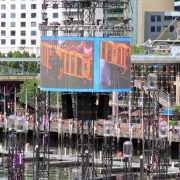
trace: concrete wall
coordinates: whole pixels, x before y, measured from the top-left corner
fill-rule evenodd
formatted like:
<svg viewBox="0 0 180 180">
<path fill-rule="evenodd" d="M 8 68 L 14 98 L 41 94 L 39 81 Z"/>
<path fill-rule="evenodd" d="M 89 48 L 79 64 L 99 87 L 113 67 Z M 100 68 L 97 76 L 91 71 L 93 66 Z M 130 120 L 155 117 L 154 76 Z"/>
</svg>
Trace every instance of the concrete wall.
<svg viewBox="0 0 180 180">
<path fill-rule="evenodd" d="M 137 27 L 138 27 L 137 30 L 138 36 L 137 40 L 137 44 L 141 44 L 144 43 L 144 35 L 145 19 L 145 13 L 146 11 L 155 12 L 172 11 L 174 11 L 174 0 L 139 0 L 138 3 L 138 11 L 137 22 L 138 20 Z"/>
</svg>

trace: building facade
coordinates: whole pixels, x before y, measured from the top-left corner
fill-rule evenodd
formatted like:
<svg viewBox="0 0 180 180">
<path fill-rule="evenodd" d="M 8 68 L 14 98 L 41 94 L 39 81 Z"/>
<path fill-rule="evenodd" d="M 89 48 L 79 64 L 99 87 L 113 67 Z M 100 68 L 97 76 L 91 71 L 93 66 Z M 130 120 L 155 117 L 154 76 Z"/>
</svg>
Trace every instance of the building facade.
<svg viewBox="0 0 180 180">
<path fill-rule="evenodd" d="M 27 51 L 31 53 L 35 53 L 38 57 L 40 54 L 39 50 L 40 48 L 40 39 L 41 33 L 39 30 L 39 25 L 42 21 L 42 5 L 39 0 L 1 0 L 0 3 L 0 52 L 4 53 L 8 53 L 10 51 Z M 64 20 L 64 16 L 66 16 L 66 14 L 62 12 L 64 11 L 59 11 L 59 9 L 50 9 L 48 12 L 48 17 L 50 22 L 61 22 Z M 52 33 L 53 35 L 53 32 L 49 32 Z"/>
<path fill-rule="evenodd" d="M 148 12 L 166 12 L 170 12 L 174 11 L 174 0 L 158 0 L 154 1 L 150 0 L 137 0 L 136 3 L 132 3 L 133 12 L 132 17 L 132 22 L 134 29 L 132 40 L 133 44 L 143 44 L 145 41 L 145 32 L 146 34 L 145 26 L 146 26 L 148 22 L 145 21 L 145 13 Z"/>
<path fill-rule="evenodd" d="M 1 0 L 0 3 L 0 51 L 4 53 L 6 53 L 10 51 L 19 50 L 27 50 L 33 53 L 37 53 L 39 51 L 40 39 L 40 33 L 38 30 L 38 24 L 41 20 L 41 12 L 40 14 L 41 4 L 36 0 L 30 0 L 32 1 L 26 0 L 11 0 L 7 1 L 5 0 Z"/>
<path fill-rule="evenodd" d="M 145 23 L 144 30 L 145 28 L 144 35 L 144 40 L 145 42 L 149 40 L 157 40 L 155 39 L 162 40 L 176 40 L 177 38 L 177 31 L 176 33 L 177 25 L 177 21 L 174 21 L 174 18 L 172 17 L 165 16 L 165 13 L 163 12 L 145 12 Z"/>
<path fill-rule="evenodd" d="M 41 33 L 39 30 L 39 25 L 42 21 L 42 2 L 38 0 L 1 0 L 0 3 L 0 52 L 4 53 L 8 53 L 10 51 L 26 51 L 37 54 L 39 56 L 40 43 L 40 39 Z M 78 22 L 77 9 L 48 8 L 47 12 L 48 22 L 49 24 L 55 22 L 62 24 L 66 24 L 69 18 L 73 17 L 73 21 L 70 22 L 74 24 L 78 24 L 83 22 Z M 97 20 L 105 18 L 104 17 L 105 14 L 108 24 L 115 24 L 121 22 L 124 14 L 123 9 L 115 8 L 109 8 L 106 10 L 101 9 L 97 9 L 95 13 L 96 13 L 95 17 Z M 52 32 L 47 32 L 47 35 L 62 35 L 64 34 L 56 31 Z M 101 36 L 103 34 L 96 34 Z M 96 24 L 96 19 L 95 22 Z"/>
</svg>

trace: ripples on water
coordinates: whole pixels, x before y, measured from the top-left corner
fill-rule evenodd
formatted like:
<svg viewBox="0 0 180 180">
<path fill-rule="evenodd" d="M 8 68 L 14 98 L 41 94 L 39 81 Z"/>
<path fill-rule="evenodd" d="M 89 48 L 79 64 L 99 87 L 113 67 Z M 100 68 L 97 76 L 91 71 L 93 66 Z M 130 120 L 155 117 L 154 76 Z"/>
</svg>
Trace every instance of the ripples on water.
<svg viewBox="0 0 180 180">
<path fill-rule="evenodd" d="M 72 168 L 64 168 L 54 167 L 50 167 L 50 169 L 49 180 L 69 180 L 71 178 L 71 174 Z M 33 174 L 32 163 L 26 163 L 25 166 L 25 180 L 32 180 L 33 178 Z M 4 169 L 1 169 L 0 172 L 0 180 L 8 180 L 7 175 L 8 177 L 7 171 L 4 171 Z M 43 180 L 45 180 L 44 177 Z"/>
<path fill-rule="evenodd" d="M 58 144 L 58 142 L 57 137 L 55 138 L 51 138 L 51 146 L 50 150 L 58 154 L 60 154 L 60 152 L 63 152 L 64 155 L 66 151 L 66 153 L 72 155 L 72 154 L 76 154 L 77 151 L 75 147 L 76 147 L 76 143 L 75 140 L 70 141 L 73 142 L 70 144 L 67 139 L 66 144 L 63 144 L 62 150 L 60 150 L 60 144 Z M 52 167 L 50 167 L 50 169 L 49 180 L 70 180 L 71 178 L 71 176 L 72 168 Z M 33 179 L 33 175 L 32 162 L 26 162 L 25 167 L 25 180 L 31 180 Z M 133 142 L 134 148 L 134 153 L 138 158 L 141 154 L 141 151 L 142 149 L 140 145 L 135 142 L 134 144 Z M 102 141 L 98 141 L 97 143 L 96 141 L 96 148 L 95 146 L 96 152 L 96 157 L 99 158 L 100 156 L 100 151 L 102 151 Z M 4 168 L 3 170 L 1 166 L 0 171 L 0 180 L 8 180 L 7 175 L 7 170 L 5 173 Z M 178 155 L 178 151 L 177 148 L 172 148 L 171 155 L 171 156 L 173 159 L 177 159 Z M 114 155 L 118 155 L 117 154 L 118 151 L 122 151 L 123 140 L 122 142 L 122 140 L 119 142 L 120 143 L 115 145 L 116 147 L 115 151 L 117 152 Z M 2 147 L 5 147 L 5 138 L 2 137 L 0 140 L 0 143 Z M 29 137 L 27 141 L 28 143 L 32 144 L 32 137 Z M 121 174 L 120 173 L 118 180 L 122 180 L 121 176 L 123 175 Z M 66 146 L 66 150 L 65 149 Z"/>
</svg>

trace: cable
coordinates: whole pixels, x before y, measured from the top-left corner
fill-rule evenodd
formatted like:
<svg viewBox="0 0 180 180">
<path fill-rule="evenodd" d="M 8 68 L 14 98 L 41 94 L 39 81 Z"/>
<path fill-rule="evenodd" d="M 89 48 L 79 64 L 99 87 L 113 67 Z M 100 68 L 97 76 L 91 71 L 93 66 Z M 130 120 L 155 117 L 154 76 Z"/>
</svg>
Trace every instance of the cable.
<svg viewBox="0 0 180 180">
<path fill-rule="evenodd" d="M 178 16 L 168 25 L 167 29 L 166 27 L 165 29 L 159 36 L 155 41 L 159 39 L 167 30 L 169 28 L 180 16 Z"/>
</svg>

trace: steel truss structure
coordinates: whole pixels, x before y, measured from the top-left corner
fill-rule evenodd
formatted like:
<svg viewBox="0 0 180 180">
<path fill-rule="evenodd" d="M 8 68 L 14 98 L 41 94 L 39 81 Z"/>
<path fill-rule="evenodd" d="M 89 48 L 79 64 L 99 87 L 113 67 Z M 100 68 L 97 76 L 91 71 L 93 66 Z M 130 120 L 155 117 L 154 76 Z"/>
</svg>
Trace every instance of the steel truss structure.
<svg viewBox="0 0 180 180">
<path fill-rule="evenodd" d="M 81 120 L 79 124 L 80 133 L 80 137 L 78 140 L 79 154 L 78 152 L 79 157 L 78 157 L 81 162 L 81 179 L 85 180 L 89 180 L 94 178 L 96 174 L 94 164 L 94 146 L 95 148 L 94 141 L 94 120 L 90 120 L 86 121 Z"/>
<path fill-rule="evenodd" d="M 143 112 L 144 118 L 144 126 L 143 131 L 144 135 L 143 144 L 143 151 L 145 163 L 146 168 L 145 166 L 147 176 L 155 176 L 160 178 L 164 177 L 165 179 L 167 174 L 168 168 L 168 164 L 169 150 L 168 152 L 169 147 L 167 138 L 160 138 L 159 135 L 159 102 L 159 90 L 155 89 L 148 89 L 147 101 L 144 105 Z"/>
<path fill-rule="evenodd" d="M 8 132 L 8 155 L 7 159 L 8 175 L 8 179 L 11 180 L 24 180 L 24 152 L 25 140 L 24 133 L 18 132 L 14 130 L 12 130 Z"/>
<path fill-rule="evenodd" d="M 49 154 L 50 148 L 50 101 L 49 92 L 42 92 L 41 93 L 39 89 L 35 89 L 35 108 L 33 132 L 33 178 L 34 180 L 45 179 L 49 179 L 49 164 L 50 152 Z"/>
<path fill-rule="evenodd" d="M 77 33 L 77 35 L 82 36 L 88 35 L 89 36 L 95 36 L 95 32 L 101 32 L 105 33 L 109 32 L 114 33 L 121 32 L 125 33 L 126 32 L 131 32 L 133 28 L 129 24 L 128 11 L 130 0 L 109 0 L 111 1 L 105 0 L 79 0 L 81 1 L 76 0 L 70 1 L 72 0 L 44 0 L 42 6 L 42 18 L 43 22 L 40 24 L 39 29 L 42 31 L 61 31 L 65 33 Z M 108 25 L 107 20 L 107 12 L 106 12 L 109 7 L 116 8 L 123 8 L 126 13 L 125 17 L 122 19 L 122 23 L 120 23 L 113 25 Z M 64 8 L 66 12 L 67 16 L 67 18 L 64 23 L 64 24 L 57 22 L 52 22 L 48 23 L 48 21 L 47 12 L 48 8 L 58 9 L 59 8 Z M 97 20 L 97 22 L 95 22 L 95 10 L 100 8 L 103 9 L 104 16 L 102 20 Z M 74 20 L 74 18 L 75 17 L 71 16 L 70 10 L 72 9 L 76 9 L 77 11 L 77 20 Z"/>
<path fill-rule="evenodd" d="M 53 24 L 47 26 L 47 25 L 40 24 L 39 29 L 42 31 L 61 31 L 68 32 L 66 31 L 73 33 L 77 33 L 78 31 L 82 32 L 80 31 L 92 31 L 103 32 L 107 31 L 114 32 L 123 32 L 127 31 L 128 32 L 132 31 L 132 28 L 128 26 L 123 25 L 125 24 L 112 25 L 108 25 L 104 26 L 100 25 L 99 26 L 95 25 L 68 25 L 70 26 L 63 25 L 59 25 L 55 23 L 51 23 Z"/>
<path fill-rule="evenodd" d="M 112 173 L 113 157 L 114 145 L 115 147 L 114 142 L 114 138 L 111 136 L 107 137 L 104 137 L 103 144 L 102 158 L 103 166 L 103 172 L 104 176 L 103 179 L 108 180 L 112 179 L 111 178 Z"/>
<path fill-rule="evenodd" d="M 131 170 L 132 166 L 132 157 L 128 158 L 129 157 L 124 157 L 123 162 L 123 170 L 124 168 L 123 174 L 123 178 L 126 180 L 130 180 L 131 179 L 132 180 L 133 179 L 132 168 Z"/>
<path fill-rule="evenodd" d="M 54 31 L 57 36 L 59 31 L 63 33 L 60 35 L 77 36 L 97 36 L 96 32 L 101 32 L 100 36 L 106 36 L 110 34 L 113 36 L 117 36 L 118 32 L 122 37 L 123 35 L 127 36 L 128 32 L 132 32 L 132 26 L 129 25 L 129 20 L 128 13 L 130 0 L 44 0 L 42 6 L 42 22 L 39 26 L 39 28 L 42 32 L 42 36 L 46 36 L 48 31 Z M 78 159 L 82 164 L 82 179 L 84 180 L 93 179 L 96 175 L 94 165 L 94 120 L 87 120 L 87 121 L 82 120 L 78 120 L 80 139 L 79 137 L 78 142 L 78 147 L 79 151 L 78 155 Z M 104 142 L 104 169 L 106 169 L 105 173 L 108 173 L 104 176 L 108 178 L 111 173 L 112 163 L 112 145 L 107 138 Z M 125 15 L 123 19 L 117 24 L 113 25 L 109 25 L 107 19 L 108 8 L 115 8 L 124 9 Z M 65 13 L 65 20 L 62 22 L 48 22 L 48 14 L 47 12 L 49 8 L 54 9 L 62 8 Z M 96 10 L 101 9 L 103 13 L 103 19 L 96 19 Z M 75 9 L 77 13 L 76 15 L 76 19 L 72 16 L 71 9 Z M 36 164 L 38 164 L 38 155 L 36 159 Z M 36 171 L 38 172 L 39 165 L 35 165 L 37 166 Z M 85 127 L 85 122 L 87 123 Z"/>
<path fill-rule="evenodd" d="M 88 8 L 92 8 L 90 6 L 93 1 L 93 6 L 97 8 L 107 8 L 111 6 L 113 7 L 117 7 L 127 5 L 129 4 L 129 0 L 97 0 L 44 0 L 43 2 L 42 9 L 53 8 L 55 9 L 60 8 L 75 8 L 75 9 L 84 7 Z"/>
</svg>

